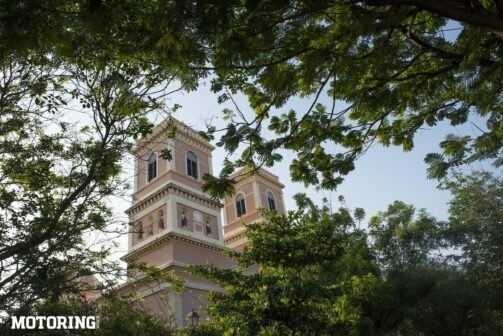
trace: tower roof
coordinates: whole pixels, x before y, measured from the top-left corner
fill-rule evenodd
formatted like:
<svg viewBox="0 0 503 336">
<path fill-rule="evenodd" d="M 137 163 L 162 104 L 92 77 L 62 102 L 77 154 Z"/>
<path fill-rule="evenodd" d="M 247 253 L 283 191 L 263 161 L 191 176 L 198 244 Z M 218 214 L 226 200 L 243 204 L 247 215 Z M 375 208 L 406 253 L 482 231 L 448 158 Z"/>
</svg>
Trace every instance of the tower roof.
<svg viewBox="0 0 503 336">
<path fill-rule="evenodd" d="M 166 137 L 171 130 L 176 129 L 176 137 L 184 140 L 192 144 L 206 152 L 210 152 L 214 150 L 215 146 L 211 145 L 198 131 L 171 116 L 169 116 L 153 128 L 151 132 L 146 136 L 138 141 L 132 151 L 133 154 L 143 154 L 141 153 L 148 150 L 147 146 L 143 146 L 143 144 L 154 143 L 161 141 L 163 136 Z"/>
<path fill-rule="evenodd" d="M 257 178 L 273 184 L 280 188 L 284 188 L 286 186 L 279 181 L 279 177 L 263 168 L 243 167 L 229 176 L 230 179 L 234 179 L 237 185 L 253 178 Z"/>
</svg>

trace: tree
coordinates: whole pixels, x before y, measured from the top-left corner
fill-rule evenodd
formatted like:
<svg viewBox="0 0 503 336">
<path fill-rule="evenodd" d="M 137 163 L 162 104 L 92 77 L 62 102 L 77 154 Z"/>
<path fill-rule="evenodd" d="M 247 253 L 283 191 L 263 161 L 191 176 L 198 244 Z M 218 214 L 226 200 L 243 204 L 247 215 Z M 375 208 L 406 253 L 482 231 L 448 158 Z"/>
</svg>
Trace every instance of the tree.
<svg viewBox="0 0 503 336">
<path fill-rule="evenodd" d="M 6 28 L 0 31 L 0 55 L 27 49 L 73 61 L 78 53 L 84 50 L 94 57 L 93 51 L 112 55 L 128 63 L 139 59 L 161 66 L 183 78 L 187 89 L 196 89 L 198 80 L 213 73 L 212 89 L 220 94 L 219 102 L 231 100 L 238 91 L 248 96 L 250 108 L 255 114 L 248 118 L 239 107 L 224 110 L 223 115 L 229 121 L 218 142 L 231 154 L 243 148 L 241 159 L 232 163 L 233 167 L 271 165 L 282 159 L 280 152 L 284 148 L 297 154 L 290 168 L 293 180 L 333 190 L 355 167 L 355 163 L 376 141 L 384 146 L 397 145 L 408 151 L 413 149 L 415 136 L 421 128 L 434 126 L 445 120 L 454 126 L 473 122 L 479 133 L 471 136 L 449 134 L 440 144 L 443 153 L 430 153 L 425 159 L 429 165 L 429 175 L 433 178 L 443 177 L 452 168 L 478 160 L 489 160 L 500 166 L 502 138 L 501 121 L 503 5 L 500 0 L 430 0 L 278 1 L 151 1 L 145 0 L 125 1 L 31 1 L 3 2 L 0 8 L 1 18 Z M 206 185 L 216 197 L 232 190 L 232 185 L 223 181 L 229 176 L 224 174 L 217 183 L 208 176 Z M 303 111 L 296 108 L 284 112 L 293 97 L 311 98 L 311 104 Z M 209 138 L 215 137 L 216 129 L 212 126 L 206 132 Z M 348 105 L 338 107 L 341 101 Z"/>
<path fill-rule="evenodd" d="M 502 100 L 502 7 L 499 1 L 379 1 L 305 1 L 211 2 L 197 13 L 202 29 L 215 47 L 210 59 L 218 76 L 213 81 L 213 91 L 221 93 L 221 101 L 232 99 L 234 93 L 241 92 L 248 96 L 250 107 L 256 114 L 246 119 L 239 107 L 223 112 L 229 122 L 219 143 L 230 153 L 235 152 L 243 142 L 248 144 L 236 165 L 271 165 L 282 159 L 279 150 L 286 149 L 297 153 L 290 167 L 292 180 L 332 189 L 342 182 L 342 177 L 354 169 L 356 160 L 376 142 L 385 146 L 396 145 L 408 151 L 414 148 L 414 137 L 419 129 L 434 126 L 445 120 L 454 126 L 470 122 L 481 131 L 475 136 L 448 135 L 440 144 L 443 154 L 431 153 L 425 159 L 429 166 L 429 177 L 443 177 L 451 168 L 478 160 L 490 160 L 496 165 L 500 165 L 502 138 L 501 122 Z M 294 107 L 288 111 L 290 97 L 312 97 L 310 106 L 303 112 Z M 338 108 L 338 101 L 346 102 L 348 107 Z M 481 118 L 487 125 L 477 125 L 476 118 Z"/>
<path fill-rule="evenodd" d="M 469 203 L 484 205 L 498 203 L 500 197 L 494 179 L 475 175 L 462 177 L 466 183 L 458 184 L 453 179 L 451 187 L 460 186 L 451 203 L 451 216 L 448 222 L 438 221 L 424 210 L 397 201 L 370 219 L 368 230 L 359 229 L 349 210 L 343 207 L 332 213 L 327 205 L 319 208 L 304 195 L 297 195 L 296 200 L 300 210 L 283 215 L 266 210 L 267 223 L 247 224 L 250 245 L 244 253 L 231 253 L 239 268 L 233 270 L 224 270 L 209 266 L 193 267 L 195 274 L 220 284 L 226 290 L 221 293 L 211 293 L 208 311 L 213 317 L 212 323 L 204 325 L 198 334 L 231 335 L 398 335 L 499 335 L 503 327 L 501 288 L 494 285 L 494 273 L 482 272 L 472 266 L 465 251 L 462 259 L 452 259 L 452 249 L 462 246 L 457 237 L 466 237 L 465 244 L 474 244 L 475 239 L 470 239 L 472 225 L 459 226 L 459 218 L 476 220 L 483 227 L 494 214 L 481 211 Z M 488 254 L 499 237 L 498 231 L 482 229 L 487 235 L 486 239 L 477 239 L 478 253 L 490 256 L 482 265 L 482 271 L 489 265 L 499 266 L 501 260 L 497 256 Z M 478 194 L 468 203 L 464 198 Z M 250 268 L 258 271 L 250 274 Z"/>
<path fill-rule="evenodd" d="M 120 196 L 129 189 L 121 175 L 124 168 L 122 160 L 132 146 L 135 138 L 147 134 L 153 125 L 144 117 L 148 112 L 162 108 L 163 99 L 168 92 L 167 87 L 160 87 L 158 77 L 163 71 L 139 62 L 126 64 L 109 59 L 102 65 L 87 61 L 84 55 L 78 64 L 67 64 L 57 59 L 28 54 L 13 54 L 1 64 L 0 121 L 0 181 L 2 185 L 0 195 L 0 310 L 9 314 L 29 310 L 31 306 L 44 299 L 56 300 L 65 294 L 78 291 L 79 287 L 73 280 L 85 275 L 98 274 L 104 280 L 114 280 L 125 273 L 118 265 L 107 260 L 113 245 L 90 246 L 84 236 L 97 231 L 116 233 L 127 232 L 125 223 L 117 222 L 107 202 L 110 196 Z M 78 121 L 70 122 L 67 116 L 68 111 L 79 111 L 83 117 Z"/>
<path fill-rule="evenodd" d="M 454 256 L 473 277 L 488 286 L 494 288 L 495 293 L 503 293 L 503 226 L 503 182 L 500 176 L 495 176 L 488 172 L 475 172 L 469 175 L 456 174 L 452 179 L 445 181 L 442 186 L 453 194 L 453 198 L 450 203 L 449 214 L 449 225 L 446 234 L 452 245 L 461 250 L 461 254 Z"/>
<path fill-rule="evenodd" d="M 225 288 L 225 293 L 211 293 L 209 311 L 224 335 L 309 335 L 358 334 L 367 332 L 371 324 L 363 313 L 366 301 L 377 281 L 377 271 L 363 232 L 357 229 L 348 210 L 342 208 L 331 214 L 328 206 L 313 211 L 308 208 L 282 215 L 267 211 L 268 225 L 248 224 L 246 230 L 251 243 L 246 252 L 232 254 L 239 266 L 239 270 L 224 270 L 209 266 L 194 267 L 195 274 L 217 282 Z M 258 274 L 245 275 L 241 272 L 251 267 L 260 269 Z"/>
<path fill-rule="evenodd" d="M 441 240 L 443 229 L 442 223 L 437 221 L 434 217 L 428 215 L 425 209 L 421 209 L 416 219 L 416 210 L 414 206 L 405 204 L 396 200 L 393 204 L 389 205 L 387 211 L 379 213 L 370 219 L 369 226 L 369 234 L 373 242 L 372 246 L 374 251 L 377 255 L 383 269 L 387 274 L 402 273 L 411 268 L 421 267 L 431 259 L 431 253 L 436 250 L 440 250 L 443 245 Z"/>
</svg>

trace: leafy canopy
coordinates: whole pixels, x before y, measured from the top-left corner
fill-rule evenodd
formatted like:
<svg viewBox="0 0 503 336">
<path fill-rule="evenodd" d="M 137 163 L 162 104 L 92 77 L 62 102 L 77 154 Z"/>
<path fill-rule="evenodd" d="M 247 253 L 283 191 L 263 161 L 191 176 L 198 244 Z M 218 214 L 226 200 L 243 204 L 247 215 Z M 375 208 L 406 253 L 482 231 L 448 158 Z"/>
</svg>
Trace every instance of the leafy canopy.
<svg viewBox="0 0 503 336">
<path fill-rule="evenodd" d="M 118 264 L 107 259 L 115 246 L 95 238 L 96 245 L 85 238 L 100 232 L 110 239 L 110 234 L 127 233 L 127 224 L 115 218 L 109 203 L 110 197 L 125 195 L 130 187 L 122 178 L 124 166 L 123 159 L 133 145 L 135 139 L 146 134 L 153 127 L 146 117 L 146 113 L 163 108 L 163 100 L 168 91 L 159 87 L 161 79 L 165 86 L 165 72 L 147 64 L 119 62 L 109 59 L 106 65 L 98 65 L 82 57 L 79 65 L 63 62 L 59 59 L 29 54 L 11 54 L 0 63 L 0 181 L 2 185 L 0 192 L 0 311 L 11 314 L 29 309 L 40 300 L 56 300 L 66 294 L 81 290 L 73 280 L 98 273 L 108 285 L 124 273 Z M 79 111 L 80 120 L 69 118 L 69 111 Z"/>
<path fill-rule="evenodd" d="M 220 284 L 226 291 L 210 294 L 209 312 L 212 316 L 212 322 L 203 324 L 196 334 L 201 335 L 398 335 L 500 335 L 503 325 L 503 311 L 500 282 L 501 260 L 497 247 L 502 234 L 493 225 L 494 221 L 503 221 L 498 211 L 492 212 L 481 211 L 483 204 L 497 205 L 501 197 L 501 180 L 484 173 L 476 173 L 470 176 L 460 176 L 451 180 L 448 185 L 453 191 L 449 222 L 441 222 L 429 215 L 424 209 L 416 210 L 413 206 L 397 201 L 370 219 L 368 229 L 360 229 L 357 222 L 362 216 L 362 209 L 349 210 L 343 206 L 333 212 L 327 204 L 317 208 L 305 195 L 296 195 L 299 210 L 283 215 L 265 209 L 266 223 L 247 224 L 247 233 L 250 244 L 244 252 L 230 254 L 238 265 L 237 269 L 225 270 L 210 266 L 193 266 L 193 272 L 197 275 Z M 468 206 L 458 208 L 470 194 L 475 196 Z M 473 230 L 476 225 L 482 225 L 478 231 Z M 474 238 L 475 233 L 485 239 Z"/>
<path fill-rule="evenodd" d="M 342 181 L 342 177 L 355 169 L 355 161 L 375 143 L 400 146 L 407 152 L 413 149 L 415 136 L 420 129 L 433 127 L 443 122 L 454 126 L 472 123 L 477 132 L 472 136 L 448 135 L 440 144 L 443 153 L 431 153 L 426 156 L 429 177 L 441 178 L 452 168 L 478 160 L 489 160 L 497 166 L 501 165 L 503 73 L 502 5 L 497 1 L 421 1 L 261 1 L 209 2 L 197 16 L 212 46 L 211 63 L 218 76 L 212 82 L 213 91 L 220 93 L 220 101 L 232 99 L 233 94 L 240 92 L 248 97 L 250 108 L 256 113 L 249 119 L 238 108 L 224 113 L 229 121 L 219 144 L 232 154 L 243 142 L 247 146 L 235 166 L 273 164 L 283 158 L 278 152 L 285 148 L 297 154 L 290 166 L 292 180 L 333 190 Z M 310 100 L 310 105 L 302 110 L 290 103 L 293 97 L 304 97 Z"/>
<path fill-rule="evenodd" d="M 442 152 L 427 154 L 428 173 L 431 178 L 441 178 L 452 168 L 479 160 L 488 160 L 499 166 L 501 162 L 502 131 L 503 35 L 503 6 L 499 0 L 470 1 L 460 0 L 357 0 L 353 1 L 287 0 L 246 1 L 242 0 L 164 1 L 132 0 L 28 1 L 2 2 L 0 9 L 4 29 L 0 30 L 0 57 L 7 57 L 10 53 L 28 50 L 78 63 L 84 58 L 97 64 L 107 64 L 104 56 L 130 63 L 140 60 L 161 67 L 181 81 L 186 90 L 196 89 L 200 79 L 212 75 L 212 90 L 219 93 L 219 102 L 226 102 L 239 92 L 248 96 L 251 119 L 240 108 L 226 109 L 222 113 L 228 124 L 219 136 L 219 144 L 230 154 L 243 149 L 240 160 L 231 163 L 233 167 L 272 165 L 282 159 L 281 149 L 293 151 L 297 156 L 289 166 L 292 180 L 333 190 L 355 167 L 355 162 L 375 143 L 400 146 L 406 151 L 413 150 L 415 136 L 420 129 L 448 123 L 452 126 L 474 123 L 475 135 L 449 134 L 440 144 Z M 206 186 L 216 197 L 232 191 L 232 185 L 224 181 L 229 175 L 225 174 L 216 180 L 209 177 Z M 304 110 L 289 103 L 293 97 L 306 97 L 311 102 Z M 206 133 L 209 139 L 215 137 L 216 127 L 210 127 Z"/>
</svg>

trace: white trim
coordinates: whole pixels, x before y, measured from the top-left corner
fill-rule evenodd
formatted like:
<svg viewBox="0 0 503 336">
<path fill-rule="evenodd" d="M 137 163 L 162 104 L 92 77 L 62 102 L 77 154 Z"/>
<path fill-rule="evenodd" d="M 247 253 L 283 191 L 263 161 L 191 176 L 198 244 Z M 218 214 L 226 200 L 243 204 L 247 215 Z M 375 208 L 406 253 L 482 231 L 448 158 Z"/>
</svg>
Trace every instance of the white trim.
<svg viewBox="0 0 503 336">
<path fill-rule="evenodd" d="M 147 194 L 143 195 L 142 197 L 135 202 L 136 203 L 141 200 L 149 198 L 149 197 L 165 187 L 166 185 L 170 183 L 187 190 L 196 194 L 204 197 L 211 198 L 211 196 L 207 193 L 202 192 L 200 189 L 197 189 L 190 186 L 182 183 L 174 179 L 167 179 L 163 184 L 158 187 Z M 177 172 L 173 172 L 176 174 L 181 174 Z M 141 189 L 143 189 L 147 186 L 145 186 Z"/>
<path fill-rule="evenodd" d="M 253 189 L 255 204 L 255 209 L 263 207 L 262 203 L 262 199 L 260 194 L 260 190 L 257 180 L 253 181 L 253 186 L 252 184 Z"/>
<path fill-rule="evenodd" d="M 246 235 L 241 238 L 237 240 L 227 243 L 227 245 L 225 245 L 229 248 L 234 249 L 237 247 L 245 244 L 248 243 L 248 240 Z"/>
<path fill-rule="evenodd" d="M 205 140 L 204 141 L 205 145 L 209 146 L 209 148 L 202 145 L 201 144 L 202 142 L 197 141 L 193 141 L 193 137 L 189 136 L 187 136 L 183 131 L 180 133 L 177 132 L 176 137 L 177 140 L 182 142 L 187 145 L 196 149 L 204 153 L 209 154 L 213 151 L 216 147 L 215 147 Z M 191 129 L 195 132 L 198 132 L 193 129 Z M 179 131 L 178 127 L 176 131 Z M 187 127 L 189 126 L 184 125 Z"/>
<path fill-rule="evenodd" d="M 228 231 L 224 234 L 226 235 L 225 239 L 227 239 L 231 236 L 233 236 L 244 231 L 246 231 L 246 227 L 243 226 L 244 223 L 246 223 L 246 222 L 242 222 L 238 227 L 230 231 Z M 256 220 L 255 222 L 257 222 Z"/>
<path fill-rule="evenodd" d="M 284 200 L 283 193 L 284 192 L 280 191 L 281 204 L 282 208 L 282 213 L 286 214 L 287 212 L 286 206 Z"/>
<path fill-rule="evenodd" d="M 137 244 L 132 247 L 132 251 L 134 249 L 141 244 L 146 240 L 145 235 L 145 233 L 143 229 L 144 228 L 142 219 L 137 221 L 133 222 L 132 229 L 131 233 L 137 236 L 136 240 L 137 242 Z M 141 241 L 139 240 L 138 235 L 140 231 L 137 231 L 136 228 L 137 228 L 140 227 L 141 229 L 142 234 L 142 238 Z"/>
<path fill-rule="evenodd" d="M 134 222 L 135 221 L 136 221 L 140 218 L 145 216 L 152 211 L 166 204 L 169 198 L 169 196 L 162 198 L 148 207 L 137 213 L 134 216 L 130 216 L 130 220 Z"/>
<path fill-rule="evenodd" d="M 134 180 L 133 193 L 135 193 L 138 189 L 138 174 L 139 176 L 138 168 L 138 164 L 139 158 L 135 157 L 134 158 Z"/>
<path fill-rule="evenodd" d="M 169 223 L 167 227 L 167 231 L 169 232 L 174 231 L 174 230 L 177 226 L 177 210 L 176 201 L 173 199 L 174 195 L 170 195 L 168 202 L 168 208 L 171 209 L 170 214 L 170 219 Z"/>
<path fill-rule="evenodd" d="M 155 219 L 154 223 L 156 223 L 158 232 L 163 231 L 164 231 L 167 229 L 166 220 L 167 216 L 165 206 L 164 208 L 160 207 L 162 208 L 160 209 L 155 210 Z M 163 226 L 162 230 L 159 226 L 160 220 L 159 222 L 160 217 L 159 214 L 162 210 Z"/>
<path fill-rule="evenodd" d="M 200 283 L 184 279 L 185 284 L 185 288 L 195 289 L 199 290 L 208 291 L 213 291 L 224 292 L 221 286 L 216 285 L 212 285 Z M 172 283 L 161 283 L 163 284 L 158 284 L 145 288 L 138 293 L 144 297 L 146 297 L 155 294 L 166 289 L 172 288 Z M 189 266 L 189 264 L 185 264 L 184 267 Z M 159 267 L 159 269 L 163 270 L 163 267 Z M 166 267 L 172 266 L 171 264 Z"/>
<path fill-rule="evenodd" d="M 176 150 L 174 142 L 174 139 L 170 139 L 167 144 L 166 148 L 171 151 L 171 160 L 166 160 L 167 166 L 167 171 L 175 170 L 176 166 L 175 162 L 176 154 Z"/>
<path fill-rule="evenodd" d="M 170 231 L 169 228 L 169 223 L 166 219 L 168 218 L 165 214 L 165 229 L 159 231 L 151 236 L 147 236 L 145 231 L 143 232 L 143 236 L 142 240 L 138 241 L 133 247 L 132 243 L 133 239 L 131 237 L 131 245 L 128 250 L 128 253 L 138 249 L 147 244 L 151 241 L 162 236 Z M 154 210 L 154 219 L 153 226 L 156 222 L 155 218 L 158 212 L 158 208 L 168 204 L 169 199 L 164 198 L 154 204 L 150 207 L 137 214 L 133 217 L 129 217 L 133 224 L 132 227 L 131 234 L 138 234 L 135 232 L 133 233 L 134 227 L 139 220 L 147 215 Z M 149 209 L 149 211 L 146 210 Z"/>
<path fill-rule="evenodd" d="M 183 198 L 177 195 L 172 195 L 172 196 L 175 201 L 175 202 L 182 203 L 192 208 L 208 214 L 210 214 L 214 216 L 220 216 L 220 209 L 216 210 L 214 210 L 198 203 L 192 201 L 185 198 Z"/>
<path fill-rule="evenodd" d="M 182 294 L 180 293 L 171 292 L 169 296 L 168 297 L 168 302 L 167 304 L 171 311 L 174 316 L 175 321 L 174 322 L 174 327 L 176 328 L 178 327 L 183 328 L 184 325 L 183 320 L 184 322 L 183 309 L 183 303 Z"/>
<path fill-rule="evenodd" d="M 212 161 L 212 157 L 211 153 L 208 157 L 208 161 L 209 175 L 213 175 L 213 166 Z"/>
<path fill-rule="evenodd" d="M 167 182 L 167 183 L 171 183 L 176 185 L 187 190 L 202 196 L 209 198 L 211 198 L 211 195 L 208 194 L 199 189 L 194 188 L 183 183 L 173 179 L 169 179 Z"/>
<path fill-rule="evenodd" d="M 130 230 L 129 228 L 128 243 L 128 251 L 130 251 L 132 250 L 133 236 L 133 232 L 134 222 L 129 222 Z"/>
<path fill-rule="evenodd" d="M 228 204 L 224 204 L 224 206 L 221 210 L 222 213 L 223 211 L 223 219 L 222 228 L 228 224 L 227 211 L 227 207 L 229 206 Z M 233 200 L 232 197 L 231 200 Z M 224 201 L 225 203 L 225 198 Z"/>
</svg>

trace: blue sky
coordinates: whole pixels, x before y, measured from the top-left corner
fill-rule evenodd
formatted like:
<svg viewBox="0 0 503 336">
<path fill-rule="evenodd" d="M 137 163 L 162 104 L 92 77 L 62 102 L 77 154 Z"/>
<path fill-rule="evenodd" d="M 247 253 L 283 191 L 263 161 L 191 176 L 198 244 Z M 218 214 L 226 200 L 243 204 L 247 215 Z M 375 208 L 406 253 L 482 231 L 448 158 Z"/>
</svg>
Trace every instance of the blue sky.
<svg viewBox="0 0 503 336">
<path fill-rule="evenodd" d="M 440 219 L 446 219 L 449 199 L 449 193 L 436 188 L 438 182 L 427 179 L 426 174 L 426 165 L 423 160 L 427 153 L 437 151 L 439 142 L 449 133 L 476 135 L 477 130 L 472 126 L 452 127 L 446 121 L 430 129 L 421 130 L 416 136 L 414 149 L 410 152 L 403 152 L 400 147 L 392 147 L 384 148 L 379 145 L 375 145 L 357 162 L 356 169 L 346 177 L 345 181 L 336 192 L 317 191 L 313 188 L 306 189 L 303 184 L 290 182 L 288 167 L 295 154 L 287 152 L 280 152 L 284 157 L 282 162 L 269 169 L 273 173 L 279 176 L 281 181 L 285 184 L 284 197 L 288 209 L 293 209 L 295 205 L 291 197 L 297 192 L 306 192 L 313 200 L 320 202 L 323 197 L 333 200 L 333 205 L 337 206 L 337 195 L 344 195 L 347 207 L 364 207 L 368 217 L 385 208 L 396 199 L 415 205 L 419 208 L 426 208 L 429 213 Z M 170 104 L 179 103 L 183 107 L 174 114 L 176 118 L 199 130 L 204 130 L 206 123 L 210 121 L 218 126 L 224 126 L 226 122 L 221 119 L 221 110 L 225 107 L 234 108 L 230 102 L 221 105 L 217 104 L 217 95 L 210 92 L 209 85 L 202 85 L 197 92 L 179 93 L 171 96 Z M 293 108 L 301 112 L 307 110 L 310 99 L 294 99 L 283 108 L 274 113 L 281 113 Z M 224 149 L 217 148 L 214 153 L 214 173 L 217 174 L 221 168 L 221 163 L 225 157 Z M 245 114 L 252 115 L 247 107 L 246 98 L 238 96 L 235 98 L 239 107 Z M 489 168 L 489 164 L 475 164 L 467 170 Z M 484 121 L 478 120 L 477 125 L 484 129 Z M 345 107 L 344 103 L 340 102 L 336 109 L 341 109 Z"/>
<path fill-rule="evenodd" d="M 448 204 L 451 194 L 437 188 L 437 181 L 427 179 L 426 166 L 423 160 L 427 153 L 439 151 L 439 144 L 447 133 L 461 134 L 477 135 L 477 128 L 470 124 L 454 127 L 443 121 L 433 128 L 420 130 L 416 136 L 414 150 L 405 153 L 400 147 L 382 147 L 376 143 L 356 164 L 356 169 L 346 177 L 336 192 L 316 191 L 313 187 L 305 188 L 303 184 L 290 182 L 289 165 L 295 154 L 288 152 L 280 152 L 284 157 L 283 161 L 268 169 L 279 177 L 281 182 L 286 185 L 284 195 L 287 209 L 295 209 L 295 204 L 291 196 L 302 191 L 319 204 L 324 197 L 331 201 L 334 208 L 339 206 L 337 199 L 340 194 L 344 196 L 346 206 L 351 208 L 360 207 L 364 209 L 367 215 L 363 223 L 379 211 L 386 210 L 387 206 L 397 199 L 414 205 L 418 208 L 426 208 L 427 212 L 439 219 L 444 220 L 448 218 Z M 178 103 L 182 106 L 174 115 L 177 119 L 198 130 L 205 130 L 205 126 L 209 121 L 218 128 L 226 125 L 226 121 L 222 120 L 221 113 L 223 108 L 235 108 L 229 101 L 221 105 L 217 103 L 217 95 L 211 92 L 208 83 L 202 83 L 198 90 L 193 92 L 177 92 L 169 97 L 168 107 Z M 274 113 L 283 113 L 293 108 L 301 113 L 307 110 L 312 100 L 296 98 Z M 218 174 L 226 154 L 222 148 L 217 148 L 213 154 L 214 174 Z M 114 211 L 120 216 L 131 205 L 128 201 L 119 199 L 113 201 Z M 242 111 L 250 116 L 254 113 L 247 108 L 247 99 L 242 96 L 235 96 L 235 100 Z M 117 257 L 127 251 L 127 239 L 125 235 L 117 239 L 118 246 Z M 465 171 L 491 169 L 489 163 L 476 163 L 464 169 Z M 128 181 L 133 181 L 133 164 L 131 156 L 127 161 L 128 173 Z M 161 122 L 166 113 L 151 117 L 154 122 Z M 479 128 L 486 128 L 482 119 L 472 120 Z M 330 103 L 329 98 L 324 96 L 320 102 Z M 341 102 L 335 108 L 339 110 L 346 106 Z"/>
</svg>

